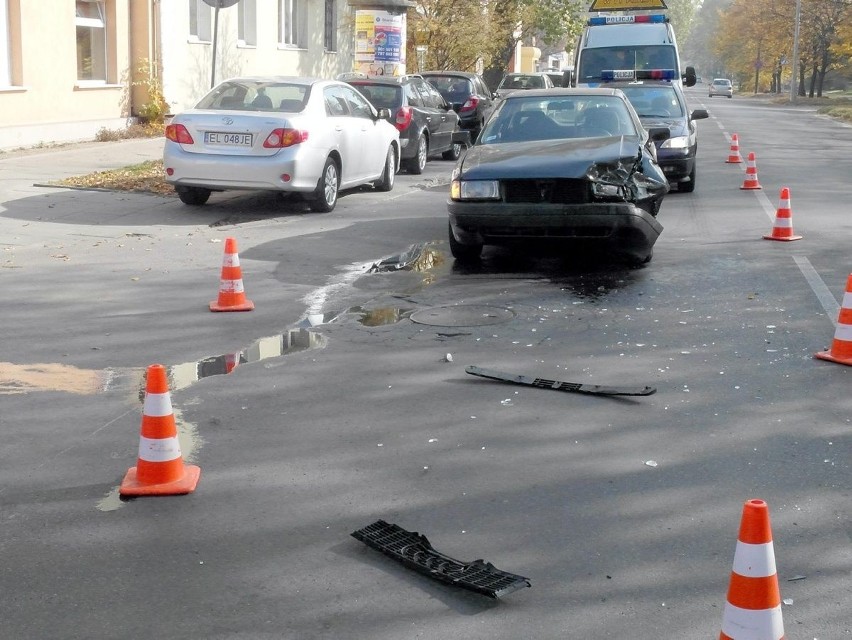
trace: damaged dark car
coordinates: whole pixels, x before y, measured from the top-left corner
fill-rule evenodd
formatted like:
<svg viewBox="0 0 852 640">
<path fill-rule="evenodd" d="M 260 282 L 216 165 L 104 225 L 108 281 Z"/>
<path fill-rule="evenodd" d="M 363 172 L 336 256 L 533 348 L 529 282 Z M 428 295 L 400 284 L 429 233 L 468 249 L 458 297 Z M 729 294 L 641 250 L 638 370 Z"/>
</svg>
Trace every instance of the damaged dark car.
<svg viewBox="0 0 852 640">
<path fill-rule="evenodd" d="M 479 260 L 484 246 L 547 241 L 567 251 L 604 250 L 636 265 L 649 262 L 662 227 L 655 217 L 669 188 L 667 179 L 657 162 L 655 143 L 670 136 L 667 128 L 645 130 L 633 108 L 619 89 L 548 89 L 508 94 L 493 113 L 476 143 L 467 151 L 454 168 L 448 205 L 450 249 L 457 261 Z"/>
</svg>

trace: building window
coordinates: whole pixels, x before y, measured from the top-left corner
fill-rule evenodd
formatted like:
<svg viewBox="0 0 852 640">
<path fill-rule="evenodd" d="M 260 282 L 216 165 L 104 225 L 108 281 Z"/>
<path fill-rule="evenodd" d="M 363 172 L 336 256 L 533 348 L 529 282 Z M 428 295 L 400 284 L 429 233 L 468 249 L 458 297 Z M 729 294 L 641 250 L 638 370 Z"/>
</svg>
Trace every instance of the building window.
<svg viewBox="0 0 852 640">
<path fill-rule="evenodd" d="M 83 0 L 77 0 L 75 21 L 76 31 L 77 59 L 77 78 L 81 81 L 106 83 L 107 78 L 106 17 L 103 1 Z"/>
<path fill-rule="evenodd" d="M 189 0 L 190 20 L 189 31 L 191 39 L 198 41 L 208 42 L 212 42 L 211 7 L 202 0 Z"/>
<path fill-rule="evenodd" d="M 304 48 L 304 37 L 306 17 L 306 13 L 304 9 L 304 0 L 279 0 L 279 43 L 286 46 Z"/>
<path fill-rule="evenodd" d="M 326 51 L 337 51 L 337 4 L 336 0 L 325 0 L 324 23 L 324 39 L 323 43 Z"/>
<path fill-rule="evenodd" d="M 256 0 L 243 0 L 237 4 L 238 12 L 238 40 L 241 45 L 255 46 L 257 43 L 257 35 Z"/>
</svg>

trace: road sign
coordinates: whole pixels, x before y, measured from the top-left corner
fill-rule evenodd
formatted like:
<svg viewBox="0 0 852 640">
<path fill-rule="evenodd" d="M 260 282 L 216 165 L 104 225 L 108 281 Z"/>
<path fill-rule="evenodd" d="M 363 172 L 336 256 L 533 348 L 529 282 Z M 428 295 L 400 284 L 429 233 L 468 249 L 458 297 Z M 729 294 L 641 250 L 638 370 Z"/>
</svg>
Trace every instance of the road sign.
<svg viewBox="0 0 852 640">
<path fill-rule="evenodd" d="M 663 0 L 593 0 L 588 12 L 607 11 L 651 10 L 664 10 L 668 8 Z"/>
</svg>

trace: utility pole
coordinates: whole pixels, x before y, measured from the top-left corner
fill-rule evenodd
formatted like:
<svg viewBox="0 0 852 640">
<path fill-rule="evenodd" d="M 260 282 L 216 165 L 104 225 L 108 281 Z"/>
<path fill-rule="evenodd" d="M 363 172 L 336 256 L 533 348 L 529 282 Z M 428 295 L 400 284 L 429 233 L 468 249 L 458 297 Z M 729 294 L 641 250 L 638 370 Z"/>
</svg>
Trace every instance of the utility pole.
<svg viewBox="0 0 852 640">
<path fill-rule="evenodd" d="M 801 0 L 796 0 L 794 35 L 793 50 L 791 66 L 791 80 L 790 101 L 796 103 L 798 92 L 798 74 L 799 40 L 801 9 Z"/>
</svg>

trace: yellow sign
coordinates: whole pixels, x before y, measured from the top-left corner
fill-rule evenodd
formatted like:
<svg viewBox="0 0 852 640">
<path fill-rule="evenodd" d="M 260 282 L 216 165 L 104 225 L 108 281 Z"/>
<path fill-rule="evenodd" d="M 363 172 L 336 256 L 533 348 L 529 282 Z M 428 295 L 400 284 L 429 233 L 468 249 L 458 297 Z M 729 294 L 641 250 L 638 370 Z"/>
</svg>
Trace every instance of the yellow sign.
<svg viewBox="0 0 852 640">
<path fill-rule="evenodd" d="M 605 11 L 655 10 L 664 10 L 668 8 L 663 0 L 593 0 L 588 12 Z"/>
</svg>

